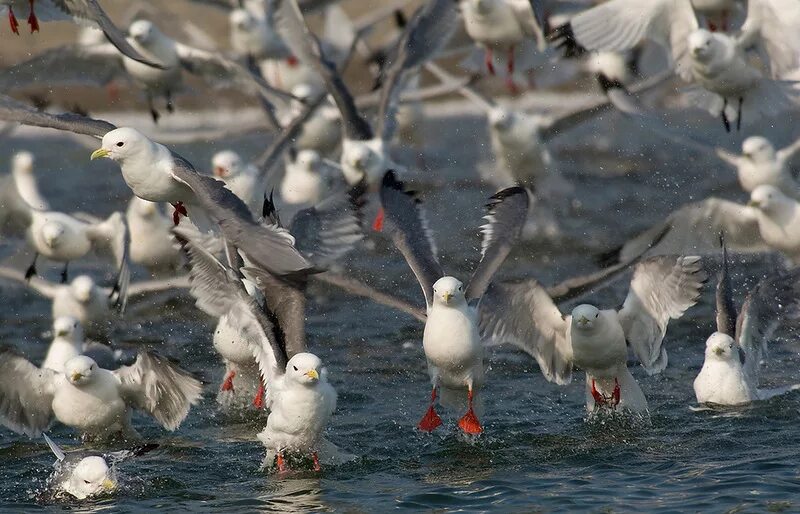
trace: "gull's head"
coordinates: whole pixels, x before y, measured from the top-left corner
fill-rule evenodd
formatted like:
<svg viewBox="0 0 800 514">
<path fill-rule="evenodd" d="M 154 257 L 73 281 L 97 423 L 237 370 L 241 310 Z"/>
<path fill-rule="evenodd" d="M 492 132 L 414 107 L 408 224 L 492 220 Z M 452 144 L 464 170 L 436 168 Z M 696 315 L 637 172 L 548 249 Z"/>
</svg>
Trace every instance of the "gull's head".
<svg viewBox="0 0 800 514">
<path fill-rule="evenodd" d="M 151 42 L 158 30 L 153 23 L 147 20 L 135 20 L 130 26 L 128 30 L 129 36 L 139 43 L 143 44 Z"/>
<path fill-rule="evenodd" d="M 121 163 L 126 159 L 132 156 L 141 155 L 141 153 L 149 150 L 152 144 L 150 140 L 140 132 L 132 128 L 125 127 L 115 129 L 105 134 L 103 138 L 101 147 L 93 152 L 90 158 L 93 160 L 99 158 L 108 158 L 117 162 Z"/>
<path fill-rule="evenodd" d="M 241 157 L 235 152 L 231 150 L 225 150 L 216 153 L 212 158 L 212 167 L 214 176 L 222 179 L 226 179 L 234 177 L 242 171 L 243 165 Z"/>
<path fill-rule="evenodd" d="M 727 361 L 731 361 L 735 358 L 738 359 L 738 347 L 734 340 L 729 335 L 718 332 L 714 332 L 706 341 L 705 357 L 708 359 Z"/>
<path fill-rule="evenodd" d="M 86 275 L 80 275 L 72 280 L 70 287 L 73 297 L 82 303 L 88 303 L 92 298 L 95 284 L 92 278 Z"/>
<path fill-rule="evenodd" d="M 33 172 L 34 158 L 33 154 L 27 151 L 20 151 L 15 154 L 12 159 L 12 173 L 25 173 L 29 174 Z"/>
<path fill-rule="evenodd" d="M 64 338 L 72 340 L 77 340 L 82 339 L 82 331 L 80 323 L 76 318 L 69 316 L 61 316 L 54 321 L 53 330 L 56 338 Z"/>
<path fill-rule="evenodd" d="M 577 329 L 586 331 L 591 330 L 599 323 L 600 310 L 595 306 L 587 304 L 581 304 L 574 308 L 571 314 L 572 322 L 572 327 Z"/>
<path fill-rule="evenodd" d="M 254 28 L 256 24 L 255 18 L 245 9 L 241 8 L 233 9 L 229 16 L 229 23 L 232 28 L 244 31 L 248 31 Z"/>
<path fill-rule="evenodd" d="M 64 367 L 66 376 L 69 382 L 74 385 L 83 385 L 88 383 L 92 380 L 92 376 L 98 367 L 95 361 L 89 357 L 82 355 L 70 359 L 66 362 Z"/>
<path fill-rule="evenodd" d="M 309 149 L 299 151 L 298 153 L 295 162 L 300 165 L 305 169 L 312 171 L 315 171 L 319 165 L 322 161 L 319 152 Z"/>
<path fill-rule="evenodd" d="M 83 459 L 73 469 L 69 479 L 70 483 L 69 492 L 79 498 L 83 498 L 103 493 L 113 492 L 117 485 L 114 479 L 112 470 L 101 456 L 91 456 Z"/>
<path fill-rule="evenodd" d="M 63 224 L 55 221 L 48 221 L 41 227 L 41 234 L 45 243 L 48 247 L 53 248 L 58 245 L 65 232 L 65 228 Z"/>
<path fill-rule="evenodd" d="M 349 147 L 349 149 L 346 156 L 343 156 L 347 163 L 353 168 L 359 172 L 367 174 L 374 161 L 376 160 L 376 156 L 370 148 L 363 144 L 357 144 Z"/>
<path fill-rule="evenodd" d="M 783 205 L 787 197 L 780 192 L 776 187 L 769 185 L 761 185 L 752 191 L 750 200 L 747 205 L 755 208 L 767 214 L 776 212 L 780 205 Z"/>
<path fill-rule="evenodd" d="M 742 153 L 744 157 L 756 163 L 763 163 L 770 162 L 775 160 L 775 150 L 770 141 L 763 137 L 759 136 L 754 136 L 746 138 L 742 145 Z"/>
<path fill-rule="evenodd" d="M 323 368 L 321 360 L 315 355 L 310 353 L 298 353 L 289 360 L 286 367 L 286 375 L 293 381 L 302 384 L 308 385 L 315 384 L 326 377 L 326 370 Z"/>
<path fill-rule="evenodd" d="M 710 31 L 703 29 L 698 29 L 690 34 L 688 40 L 689 51 L 693 57 L 703 60 L 712 56 L 714 51 L 714 36 Z"/>
<path fill-rule="evenodd" d="M 488 116 L 490 125 L 495 129 L 501 131 L 507 130 L 512 126 L 514 117 L 512 112 L 502 107 L 493 107 Z"/>
<path fill-rule="evenodd" d="M 433 299 L 435 304 L 448 305 L 458 305 L 465 302 L 464 291 L 464 287 L 461 281 L 453 277 L 446 276 L 441 278 L 434 283 L 433 288 Z"/>
</svg>

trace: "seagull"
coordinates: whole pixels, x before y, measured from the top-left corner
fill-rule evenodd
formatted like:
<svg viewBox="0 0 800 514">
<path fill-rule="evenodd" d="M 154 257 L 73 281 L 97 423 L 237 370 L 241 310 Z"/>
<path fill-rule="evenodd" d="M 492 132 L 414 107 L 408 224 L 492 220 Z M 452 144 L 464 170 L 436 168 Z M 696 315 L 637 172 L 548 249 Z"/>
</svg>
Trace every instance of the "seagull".
<svg viewBox="0 0 800 514">
<path fill-rule="evenodd" d="M 247 205 L 251 212 L 256 213 L 261 209 L 266 188 L 262 175 L 258 167 L 250 163 L 245 163 L 239 154 L 231 150 L 223 150 L 214 154 L 211 161 L 213 175 L 223 181 L 229 189 Z"/>
<path fill-rule="evenodd" d="M 388 156 L 388 147 L 396 128 L 395 113 L 399 94 L 410 71 L 418 67 L 431 58 L 446 44 L 455 28 L 455 3 L 447 0 L 435 0 L 426 4 L 417 13 L 408 25 L 398 43 L 397 57 L 386 73 L 387 79 L 383 86 L 378 114 L 379 125 L 376 131 L 361 115 L 351 94 L 335 66 L 326 56 L 319 42 L 307 27 L 295 0 L 281 0 L 276 12 L 279 29 L 287 44 L 300 59 L 312 63 L 317 72 L 323 77 L 327 89 L 340 110 L 344 136 L 342 142 L 341 166 L 346 180 L 352 186 L 364 179 L 371 185 L 378 185 L 386 169 L 399 167 Z"/>
<path fill-rule="evenodd" d="M 761 363 L 767 352 L 767 342 L 779 326 L 787 321 L 796 321 L 800 313 L 800 270 L 796 269 L 786 272 L 774 272 L 760 282 L 747 296 L 738 317 L 733 301 L 728 273 L 727 252 L 723 243 L 723 260 L 716 291 L 716 311 L 717 330 L 707 339 L 703 366 L 693 384 L 698 403 L 732 406 L 745 404 L 774 397 L 789 391 L 799 389 L 800 384 L 771 389 L 758 389 L 758 374 Z"/>
<path fill-rule="evenodd" d="M 742 142 L 742 155 L 735 155 L 721 148 L 716 149 L 717 155 L 726 163 L 736 168 L 739 182 L 743 190 L 750 193 L 760 185 L 771 185 L 777 188 L 784 194 L 800 201 L 800 186 L 789 168 L 789 164 L 800 148 L 800 140 L 796 141 L 783 149 L 776 150 L 769 140 L 760 136 L 750 136 Z"/>
<path fill-rule="evenodd" d="M 127 301 L 127 289 L 130 281 L 129 256 L 130 237 L 124 216 L 118 212 L 114 213 L 106 220 L 93 223 L 80 220 L 67 214 L 53 211 L 40 211 L 31 209 L 32 218 L 28 233 L 28 240 L 36 253 L 33 260 L 26 273 L 28 279 L 36 274 L 36 262 L 40 254 L 47 258 L 64 263 L 62 274 L 62 283 L 66 283 L 68 279 L 67 273 L 69 262 L 83 257 L 93 249 L 108 248 L 113 256 L 117 272 L 117 277 L 111 295 L 117 297 L 123 312 Z"/>
<path fill-rule="evenodd" d="M 183 262 L 179 251 L 171 235 L 172 222 L 164 213 L 160 205 L 137 197 L 132 195 L 126 213 L 126 219 L 130 235 L 130 262 L 146 267 L 153 274 L 170 273 L 180 268 Z"/>
<path fill-rule="evenodd" d="M 31 33 L 39 31 L 39 21 L 58 21 L 72 18 L 79 24 L 89 23 L 100 28 L 111 43 L 120 52 L 129 58 L 152 67 L 158 67 L 162 65 L 142 55 L 126 40 L 122 32 L 116 27 L 96 0 L 0 0 L 0 15 L 6 10 L 12 32 L 19 35 L 19 25 L 16 14 L 23 15 L 28 12 L 27 21 L 30 26 Z M 38 10 L 39 16 L 34 12 Z"/>
<path fill-rule="evenodd" d="M 293 143 L 294 148 L 298 150 L 314 150 L 323 155 L 328 155 L 334 152 L 342 140 L 341 126 L 339 110 L 327 96 L 322 104 L 305 123 Z M 305 82 L 294 87 L 290 92 L 299 100 L 290 100 L 290 107 L 282 120 L 285 126 L 293 119 L 301 115 L 306 108 L 305 102 L 311 101 L 318 90 Z M 324 92 L 324 83 L 320 89 Z"/>
<path fill-rule="evenodd" d="M 36 367 L 10 347 L 3 347 L 0 352 L 0 422 L 13 431 L 31 436 L 38 436 L 55 420 L 80 432 L 84 439 L 106 439 L 120 433 L 124 436 L 135 436 L 136 432 L 131 425 L 131 410 L 135 408 L 152 416 L 164 428 L 171 431 L 176 430 L 188 414 L 190 407 L 200 399 L 202 386 L 199 381 L 166 359 L 152 353 L 140 352 L 134 364 L 111 371 L 99 367 L 91 358 L 81 355 L 67 361 L 64 373 Z"/>
<path fill-rule="evenodd" d="M 624 411 L 643 416 L 649 414 L 646 398 L 627 367 L 628 345 L 648 374 L 658 373 L 667 366 L 667 353 L 662 343 L 670 319 L 676 319 L 697 302 L 706 276 L 700 258 L 695 256 L 661 256 L 648 258 L 635 265 L 628 294 L 620 310 L 604 310 L 589 304 L 578 305 L 567 315 L 562 314 L 544 288 L 533 278 L 514 283 L 494 284 L 490 286 L 481 305 L 480 316 L 481 333 L 497 344 L 510 343 L 534 356 L 546 380 L 564 385 L 571 381 L 573 365 L 586 371 L 586 409 L 590 416 L 600 413 Z"/>
<path fill-rule="evenodd" d="M 386 230 L 414 273 L 421 286 L 427 304 L 427 317 L 423 337 L 423 344 L 432 385 L 430 406 L 417 427 L 429 433 L 443 423 L 435 409 L 437 394 L 442 404 L 454 407 L 462 403 L 458 400 L 466 393 L 467 411 L 457 424 L 467 434 L 476 435 L 484 431 L 473 408 L 484 380 L 483 346 L 478 332 L 477 309 L 483 295 L 493 276 L 518 239 L 527 216 L 528 192 L 520 187 L 507 188 L 491 197 L 487 206 L 486 224 L 482 228 L 483 239 L 481 259 L 466 290 L 463 283 L 454 277 L 445 275 L 437 261 L 435 247 L 420 200 L 415 193 L 406 190 L 390 170 L 384 178 L 380 192 L 385 215 Z"/>
<path fill-rule="evenodd" d="M 128 458 L 141 456 L 157 448 L 157 444 L 146 444 L 127 450 L 123 450 L 102 454 L 95 452 L 80 451 L 67 454 L 44 432 L 42 435 L 56 459 L 53 473 L 48 481 L 54 487 L 56 496 L 66 494 L 80 500 L 99 495 L 110 494 L 117 490 L 118 484 L 115 466 Z"/>
<path fill-rule="evenodd" d="M 352 249 L 363 236 L 359 212 L 360 200 L 352 191 L 338 191 L 315 206 L 298 211 L 288 225 L 296 235 L 297 246 L 314 264 L 316 269 L 326 269 Z M 223 405 L 235 405 L 234 398 L 249 395 L 253 383 L 258 384 L 252 404 L 257 408 L 263 408 L 265 392 L 259 377 L 259 369 L 238 325 L 238 311 L 220 311 L 216 306 L 206 307 L 203 298 L 198 298 L 198 306 L 208 314 L 219 319 L 213 338 L 214 347 L 222 357 L 226 367 L 226 371 L 218 398 Z M 276 304 L 305 305 L 304 293 L 308 277 L 296 273 L 286 283 L 274 277 L 264 287 L 256 287 L 256 283 L 263 283 L 268 280 L 266 275 L 257 280 L 242 280 L 244 287 L 257 303 L 271 305 L 274 310 Z M 262 223 L 280 230 L 284 230 L 271 199 L 266 197 Z M 214 255 L 192 232 L 176 229 L 176 233 L 186 249 L 189 242 L 196 246 L 202 246 L 203 252 Z M 304 349 L 303 332 L 298 330 L 289 341 L 288 351 L 293 354 Z M 202 296 L 204 290 L 195 288 L 203 286 L 202 269 L 196 269 L 192 266 L 193 294 Z M 284 322 L 296 326 L 297 321 L 293 318 Z M 294 316 L 294 309 L 288 313 Z"/>
<path fill-rule="evenodd" d="M 255 268 L 246 268 L 262 293 L 271 295 L 273 302 L 268 300 L 263 307 L 250 295 L 236 272 L 225 265 L 189 238 L 190 234 L 178 228 L 177 232 L 187 238 L 185 244 L 192 270 L 192 293 L 197 300 L 198 307 L 212 315 L 227 316 L 231 329 L 236 331 L 249 349 L 262 377 L 264 394 L 261 399 L 270 412 L 265 429 L 258 436 L 268 450 L 265 463 L 271 466 L 274 461 L 280 473 L 287 470 L 286 456 L 296 453 L 312 454 L 315 471 L 321 470 L 318 452 L 323 439 L 322 434 L 336 407 L 336 390 L 327 382 L 327 372 L 318 357 L 305 351 L 304 300 L 301 292 L 266 273 Z"/>
<path fill-rule="evenodd" d="M 4 235 L 21 236 L 30 224 L 31 220 L 31 208 L 47 211 L 50 207 L 48 202 L 40 193 L 34 171 L 35 158 L 32 153 L 25 151 L 14 153 L 11 163 L 11 174 L 1 179 L 2 183 L 0 187 L 0 224 Z"/>
<path fill-rule="evenodd" d="M 773 186 L 764 185 L 758 187 L 752 192 L 748 207 L 752 207 L 757 221 L 760 234 L 764 241 L 770 248 L 781 252 L 791 260 L 795 265 L 800 264 L 800 203 L 784 194 Z"/>
<path fill-rule="evenodd" d="M 552 38 L 570 54 L 582 49 L 616 51 L 630 49 L 644 39 L 652 40 L 669 50 L 678 75 L 693 86 L 687 94 L 690 101 L 721 118 L 727 131 L 731 130 L 731 121 L 736 121 L 737 129 L 741 126 L 743 108 L 750 111 L 749 119 L 760 115 L 773 116 L 798 104 L 798 91 L 788 79 L 797 66 L 797 57 L 800 53 L 800 38 L 796 37 L 794 28 L 800 19 L 800 7 L 793 1 L 748 0 L 748 15 L 737 37 L 700 28 L 691 0 L 656 0 L 643 4 L 637 0 L 612 0 L 578 14 L 567 23 L 555 29 Z M 767 58 L 768 76 L 749 63 L 746 52 L 755 47 Z"/>
<path fill-rule="evenodd" d="M 515 69 L 515 52 L 523 50 L 526 42 L 533 41 L 536 51 L 543 52 L 546 47 L 545 37 L 534 9 L 535 2 L 528 0 L 461 0 L 460 4 L 466 32 L 476 43 L 485 48 L 485 63 L 488 73 L 495 75 L 494 52 L 501 51 L 506 53 L 506 84 L 511 91 L 516 91 L 513 76 Z"/>
<path fill-rule="evenodd" d="M 286 203 L 296 205 L 313 205 L 319 202 L 325 196 L 330 172 L 332 168 L 328 166 L 317 152 L 313 150 L 299 150 L 291 161 L 291 154 L 287 156 L 284 176 L 281 182 L 279 191 L 282 200 Z M 337 165 L 335 170 L 339 170 Z"/>
</svg>

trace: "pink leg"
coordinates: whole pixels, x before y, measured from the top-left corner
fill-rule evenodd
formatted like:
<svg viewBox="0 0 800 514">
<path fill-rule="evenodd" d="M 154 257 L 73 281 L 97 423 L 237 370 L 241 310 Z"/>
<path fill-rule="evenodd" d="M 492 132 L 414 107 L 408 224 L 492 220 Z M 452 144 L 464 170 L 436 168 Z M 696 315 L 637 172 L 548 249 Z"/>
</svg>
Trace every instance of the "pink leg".
<svg viewBox="0 0 800 514">
<path fill-rule="evenodd" d="M 226 376 L 221 387 L 221 391 L 234 391 L 234 387 L 233 380 L 236 374 L 236 370 L 231 370 Z"/>
<path fill-rule="evenodd" d="M 285 460 L 282 453 L 278 451 L 276 458 L 276 462 L 279 472 L 283 473 L 284 472 L 288 469 L 286 465 Z"/>
</svg>

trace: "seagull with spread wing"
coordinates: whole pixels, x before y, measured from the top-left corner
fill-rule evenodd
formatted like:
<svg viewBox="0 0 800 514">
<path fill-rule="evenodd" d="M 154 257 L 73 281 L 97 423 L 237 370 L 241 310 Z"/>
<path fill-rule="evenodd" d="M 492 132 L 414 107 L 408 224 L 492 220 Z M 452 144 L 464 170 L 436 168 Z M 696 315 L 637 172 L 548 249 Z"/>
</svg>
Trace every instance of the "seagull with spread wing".
<svg viewBox="0 0 800 514">
<path fill-rule="evenodd" d="M 800 139 L 784 148 L 776 150 L 770 141 L 764 137 L 758 136 L 750 136 L 742 142 L 742 155 L 736 155 L 717 147 L 716 152 L 720 159 L 726 163 L 736 168 L 739 182 L 742 188 L 749 193 L 759 186 L 764 185 L 771 185 L 777 188 L 784 194 L 800 201 L 800 184 L 793 175 L 789 165 L 800 149 Z"/>
<path fill-rule="evenodd" d="M 800 389 L 800 384 L 769 389 L 759 389 L 759 368 L 767 353 L 767 343 L 780 326 L 790 321 L 796 324 L 800 316 L 800 269 L 772 273 L 757 284 L 748 294 L 737 317 L 728 271 L 727 251 L 723 243 L 723 258 L 716 291 L 716 318 L 717 330 L 706 340 L 704 363 L 693 385 L 698 403 L 722 405 L 740 405 L 759 400 L 765 400 L 792 390 Z"/>
<path fill-rule="evenodd" d="M 0 352 L 0 422 L 11 430 L 34 437 L 40 434 L 56 420 L 79 431 L 85 439 L 105 439 L 120 434 L 124 436 L 137 435 L 131 424 L 131 410 L 136 409 L 149 414 L 167 430 L 175 431 L 188 414 L 190 407 L 200 400 L 202 389 L 201 382 L 165 358 L 152 353 L 140 352 L 134 364 L 111 371 L 99 367 L 91 358 L 81 355 L 67 361 L 62 372 L 37 367 L 10 347 L 2 347 Z"/>
<path fill-rule="evenodd" d="M 586 409 L 589 414 L 623 410 L 647 416 L 648 408 L 646 398 L 627 367 L 628 345 L 649 375 L 662 371 L 667 366 L 667 353 L 662 343 L 670 319 L 676 319 L 697 302 L 705 277 L 700 258 L 688 256 L 664 256 L 644 260 L 635 266 L 629 292 L 621 309 L 603 309 L 587 304 L 577 305 L 569 315 L 562 314 L 545 289 L 534 278 L 515 283 L 491 284 L 481 305 L 480 322 L 482 334 L 496 343 L 512 343 L 535 357 L 546 380 L 565 385 L 571 381 L 573 366 L 578 366 L 586 372 Z"/>
<path fill-rule="evenodd" d="M 467 400 L 467 411 L 457 424 L 465 433 L 473 435 L 481 433 L 483 429 L 473 408 L 484 380 L 483 344 L 478 331 L 478 306 L 495 273 L 519 238 L 527 216 L 528 192 L 520 187 L 508 188 L 492 196 L 487 205 L 486 225 L 482 226 L 483 240 L 481 260 L 466 288 L 457 278 L 445 275 L 438 262 L 434 244 L 420 200 L 415 193 L 406 190 L 390 170 L 384 177 L 380 193 L 385 215 L 386 230 L 414 273 L 423 291 L 427 307 L 427 317 L 423 337 L 423 344 L 432 385 L 431 401 L 427 411 L 418 425 L 419 430 L 431 432 L 443 422 L 435 410 L 437 395 L 442 404 L 452 407 L 462 405 L 465 392 Z"/>
</svg>

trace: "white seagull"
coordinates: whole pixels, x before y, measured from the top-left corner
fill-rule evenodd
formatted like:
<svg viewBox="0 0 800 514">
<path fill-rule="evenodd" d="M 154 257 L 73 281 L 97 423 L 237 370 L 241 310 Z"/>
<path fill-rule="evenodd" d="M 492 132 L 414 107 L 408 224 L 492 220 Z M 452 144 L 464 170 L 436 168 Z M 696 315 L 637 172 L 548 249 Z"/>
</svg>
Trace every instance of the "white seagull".
<svg viewBox="0 0 800 514">
<path fill-rule="evenodd" d="M 421 286 L 427 304 L 427 317 L 423 337 L 423 345 L 432 384 L 431 401 L 427 411 L 418 425 L 418 429 L 430 432 L 443 423 L 435 410 L 437 392 L 441 403 L 452 408 L 462 405 L 464 396 L 467 400 L 467 411 L 457 424 L 467 434 L 480 434 L 483 429 L 473 408 L 484 381 L 483 345 L 478 330 L 477 310 L 484 292 L 520 235 L 527 216 L 528 192 L 520 187 L 508 188 L 492 196 L 487 205 L 486 224 L 481 229 L 483 236 L 481 259 L 468 285 L 451 276 L 446 276 L 437 261 L 435 248 L 419 198 L 412 192 L 406 191 L 391 171 L 386 174 L 381 187 L 381 199 L 386 216 L 386 230 L 414 273 Z"/>
<path fill-rule="evenodd" d="M 589 414 L 622 410 L 646 416 L 648 409 L 646 398 L 627 367 L 628 345 L 649 375 L 662 371 L 667 366 L 667 353 L 662 343 L 670 319 L 676 319 L 697 302 L 705 277 L 700 257 L 662 257 L 646 259 L 635 266 L 628 294 L 620 310 L 603 309 L 587 304 L 578 305 L 567 315 L 562 314 L 544 288 L 534 278 L 515 283 L 492 284 L 487 292 L 480 311 L 482 334 L 500 344 L 510 342 L 535 357 L 546 380 L 567 385 L 571 380 L 573 365 L 586 371 L 586 409 Z"/>
<path fill-rule="evenodd" d="M 85 439 L 106 439 L 116 435 L 131 436 L 137 434 L 131 425 L 131 409 L 138 409 L 150 415 L 166 429 L 172 431 L 178 428 L 188 414 L 190 407 L 199 401 L 202 390 L 202 383 L 167 359 L 151 353 L 139 352 L 135 364 L 112 371 L 101 368 L 88 356 L 79 356 L 67 361 L 63 373 L 36 367 L 8 346 L 0 350 L 0 422 L 13 431 L 31 436 L 39 435 L 56 420 L 79 431 Z"/>
<path fill-rule="evenodd" d="M 760 185 L 771 185 L 777 188 L 784 194 L 800 201 L 800 185 L 794 177 L 789 166 L 792 160 L 800 149 L 800 139 L 786 147 L 777 151 L 768 139 L 760 136 L 750 136 L 742 142 L 742 155 L 735 155 L 721 148 L 716 149 L 717 155 L 725 162 L 736 168 L 739 182 L 741 186 L 746 192 L 750 193 Z"/>
<path fill-rule="evenodd" d="M 767 353 L 767 343 L 778 327 L 788 321 L 796 323 L 800 315 L 800 271 L 776 272 L 761 281 L 748 293 L 738 317 L 733 301 L 728 270 L 727 253 L 723 242 L 723 260 L 716 292 L 716 316 L 717 330 L 706 341 L 704 363 L 693 385 L 698 403 L 734 406 L 771 398 L 789 391 L 799 389 L 800 385 L 788 386 L 770 389 L 759 389 L 759 368 Z"/>
</svg>

